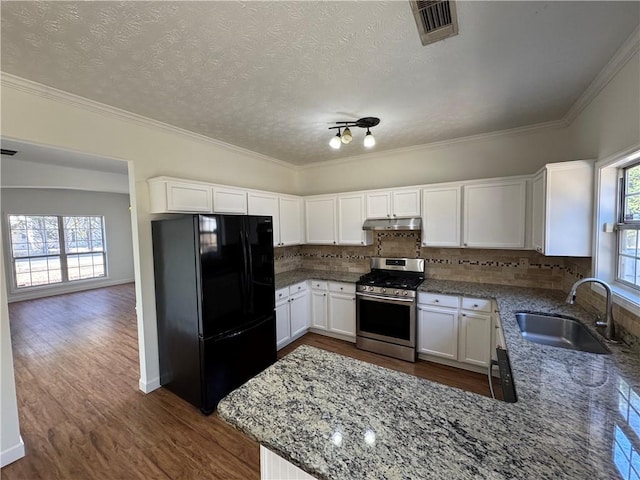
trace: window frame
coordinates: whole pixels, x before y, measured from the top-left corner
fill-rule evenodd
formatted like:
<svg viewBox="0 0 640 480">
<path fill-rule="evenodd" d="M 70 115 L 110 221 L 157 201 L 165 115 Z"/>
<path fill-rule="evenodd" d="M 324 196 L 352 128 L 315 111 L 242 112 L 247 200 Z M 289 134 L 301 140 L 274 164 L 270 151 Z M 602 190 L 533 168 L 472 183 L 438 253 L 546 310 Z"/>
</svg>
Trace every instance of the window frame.
<svg viewBox="0 0 640 480">
<path fill-rule="evenodd" d="M 12 288 L 13 292 L 23 292 L 38 289 L 44 289 L 59 288 L 79 283 L 108 279 L 108 272 L 105 216 L 97 214 L 69 214 L 65 215 L 55 214 L 33 214 L 7 213 L 5 217 L 7 232 L 8 256 L 11 264 Z M 14 256 L 14 244 L 12 234 L 11 220 L 13 216 L 34 217 L 55 217 L 57 221 L 58 239 L 58 254 L 53 254 L 18 256 Z M 86 218 L 90 223 L 93 218 L 100 218 L 102 251 L 77 252 L 67 251 L 66 233 L 69 229 L 65 225 L 65 220 L 71 218 Z M 15 260 L 49 258 L 54 257 L 59 258 L 61 281 L 35 285 L 19 286 Z M 86 278 L 71 279 L 69 273 L 68 258 L 84 255 L 102 254 L 103 274 Z"/>
<path fill-rule="evenodd" d="M 629 220 L 625 219 L 626 201 L 628 197 L 635 196 L 640 197 L 640 192 L 636 192 L 632 194 L 627 193 L 627 174 L 629 170 L 640 166 L 640 160 L 625 164 L 619 167 L 618 200 L 618 222 L 616 226 L 615 278 L 615 281 L 628 287 L 635 290 L 640 291 L 640 283 L 630 282 L 622 278 L 620 274 L 621 257 L 629 258 L 635 260 L 635 269 L 637 269 L 640 258 L 640 247 L 639 243 L 640 237 L 640 219 L 636 220 Z M 632 230 L 636 232 L 636 252 L 633 256 L 621 253 L 622 236 L 623 232 Z M 634 277 L 638 279 L 638 272 L 636 271 Z"/>
</svg>

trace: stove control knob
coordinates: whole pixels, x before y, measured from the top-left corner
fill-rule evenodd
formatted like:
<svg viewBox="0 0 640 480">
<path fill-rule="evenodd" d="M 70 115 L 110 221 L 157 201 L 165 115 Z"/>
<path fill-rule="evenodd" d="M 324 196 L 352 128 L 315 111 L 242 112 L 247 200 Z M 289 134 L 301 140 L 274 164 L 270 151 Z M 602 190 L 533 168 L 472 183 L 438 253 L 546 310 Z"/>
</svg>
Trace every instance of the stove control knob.
<svg viewBox="0 0 640 480">
<path fill-rule="evenodd" d="M 369 287 L 369 291 L 374 291 L 374 287 L 370 286 L 372 287 Z"/>
<path fill-rule="evenodd" d="M 395 295 L 399 295 L 400 293 L 400 291 L 399 290 L 395 290 L 394 293 Z"/>
<path fill-rule="evenodd" d="M 386 293 L 386 289 L 384 288 L 382 288 L 381 291 L 382 293 Z"/>
<path fill-rule="evenodd" d="M 403 294 L 405 296 L 409 295 L 408 294 L 408 291 L 404 291 Z"/>
</svg>

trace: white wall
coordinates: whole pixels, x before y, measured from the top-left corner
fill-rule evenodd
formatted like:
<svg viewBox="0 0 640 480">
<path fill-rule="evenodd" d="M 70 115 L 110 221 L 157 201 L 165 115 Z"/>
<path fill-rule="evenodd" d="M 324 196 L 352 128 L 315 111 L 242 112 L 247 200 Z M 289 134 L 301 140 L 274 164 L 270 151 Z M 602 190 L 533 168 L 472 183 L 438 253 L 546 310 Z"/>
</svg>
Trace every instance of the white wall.
<svg viewBox="0 0 640 480">
<path fill-rule="evenodd" d="M 640 143 L 640 52 L 636 52 L 624 66 L 589 105 L 581 112 L 568 128 L 571 155 L 575 158 L 587 158 L 602 159 Z"/>
<path fill-rule="evenodd" d="M 566 129 L 556 126 L 525 131 L 518 131 L 473 137 L 414 148 L 367 155 L 345 160 L 309 166 L 300 171 L 299 185 L 301 193 L 312 194 L 351 191 L 394 186 L 403 186 L 526 174 L 533 173 L 546 163 L 578 159 L 569 155 Z"/>
<path fill-rule="evenodd" d="M 265 157 L 205 139 L 196 135 L 174 131 L 117 110 L 97 108 L 94 104 L 49 88 L 3 75 L 1 88 L 2 104 L 1 114 L 2 134 L 5 138 L 86 153 L 104 157 L 129 161 L 130 191 L 136 195 L 131 200 L 134 209 L 134 252 L 138 252 L 139 263 L 135 277 L 137 293 L 138 332 L 141 351 L 140 388 L 147 392 L 159 386 L 159 374 L 152 248 L 147 179 L 154 176 L 165 175 L 288 193 L 297 193 L 297 176 L 295 168 Z"/>
<path fill-rule="evenodd" d="M 5 283 L 0 281 L 0 391 L 0 467 L 12 462 L 24 456 L 24 445 L 20 435 L 13 363 L 12 347 L 11 343 L 8 306 L 6 300 L 6 292 Z M 4 278 L 4 268 L 0 260 L 0 279 Z M 2 245 L 0 241 L 0 258 L 2 258 Z"/>
<path fill-rule="evenodd" d="M 35 162 L 7 160 L 3 157 L 0 161 L 1 171 L 1 183 L 3 187 L 38 188 L 55 188 L 79 190 L 109 192 L 125 194 L 129 194 L 128 176 L 124 174 L 118 174 L 85 169 L 66 167 Z"/>
<path fill-rule="evenodd" d="M 124 194 L 54 189 L 35 189 L 1 188 L 1 200 L 2 218 L 5 222 L 8 214 L 30 214 L 34 215 L 45 214 L 68 215 L 101 215 L 105 217 L 105 225 L 107 256 L 107 278 L 89 280 L 67 284 L 35 288 L 28 290 L 14 290 L 9 256 L 5 256 L 9 302 L 14 301 L 82 290 L 104 286 L 124 283 L 133 281 L 134 275 L 133 262 L 131 220 L 129 209 L 129 194 Z M 5 231 L 3 238 L 5 253 L 10 256 L 10 248 L 7 242 L 10 235 Z"/>
</svg>

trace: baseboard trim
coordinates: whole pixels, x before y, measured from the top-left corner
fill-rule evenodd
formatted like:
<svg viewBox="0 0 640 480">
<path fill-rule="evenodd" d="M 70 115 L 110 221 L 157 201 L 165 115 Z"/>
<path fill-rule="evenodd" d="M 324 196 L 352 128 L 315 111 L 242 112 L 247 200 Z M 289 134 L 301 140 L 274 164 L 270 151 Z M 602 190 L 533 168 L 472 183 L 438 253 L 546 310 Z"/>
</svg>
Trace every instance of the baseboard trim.
<svg viewBox="0 0 640 480">
<path fill-rule="evenodd" d="M 24 442 L 21 436 L 19 438 L 19 443 L 0 452 L 0 467 L 4 467 L 9 464 L 14 462 L 25 456 L 25 447 Z"/>
<path fill-rule="evenodd" d="M 146 394 L 150 393 L 155 390 L 160 388 L 161 386 L 159 377 L 155 377 L 155 378 L 150 380 L 150 381 L 145 382 L 142 378 L 139 380 L 139 389 Z"/>
<path fill-rule="evenodd" d="M 11 294 L 7 296 L 7 302 L 10 303 L 26 300 L 30 300 L 47 297 L 90 290 L 107 287 L 130 283 L 134 283 L 134 278 L 127 278 L 125 279 L 98 281 L 88 281 L 77 284 L 70 284 L 50 288 L 44 287 L 40 289 L 16 293 Z"/>
</svg>

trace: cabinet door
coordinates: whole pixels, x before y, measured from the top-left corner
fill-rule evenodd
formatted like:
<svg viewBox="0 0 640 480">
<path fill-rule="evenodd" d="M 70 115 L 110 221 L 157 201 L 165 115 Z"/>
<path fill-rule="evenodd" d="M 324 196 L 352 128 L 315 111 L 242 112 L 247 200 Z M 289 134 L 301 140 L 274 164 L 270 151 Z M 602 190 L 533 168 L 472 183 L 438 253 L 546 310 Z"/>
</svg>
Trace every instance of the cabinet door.
<svg viewBox="0 0 640 480">
<path fill-rule="evenodd" d="M 311 315 L 312 321 L 311 326 L 317 329 L 326 330 L 328 326 L 327 323 L 327 306 L 328 304 L 327 291 L 317 290 L 311 290 Z"/>
<path fill-rule="evenodd" d="M 461 216 L 461 186 L 451 186 L 453 187 L 434 188 L 424 189 L 422 192 L 423 206 L 423 216 L 422 246 L 430 246 L 460 247 L 461 242 L 460 234 Z"/>
<path fill-rule="evenodd" d="M 331 292 L 329 298 L 329 331 L 350 336 L 355 336 L 356 326 L 356 319 L 355 294 L 344 294 Z"/>
<path fill-rule="evenodd" d="M 291 335 L 292 338 L 308 330 L 310 323 L 310 305 L 309 301 L 310 299 L 308 291 L 305 291 L 304 293 L 296 295 L 290 298 L 290 313 Z"/>
<path fill-rule="evenodd" d="M 280 219 L 278 197 L 270 194 L 250 192 L 248 195 L 248 215 L 263 215 L 272 216 L 273 220 L 273 236 L 274 246 L 281 246 L 280 229 Z"/>
<path fill-rule="evenodd" d="M 367 218 L 387 218 L 391 216 L 391 191 L 381 191 L 379 192 L 366 193 L 366 214 Z"/>
<path fill-rule="evenodd" d="M 484 248 L 523 248 L 525 243 L 525 216 L 526 180 L 506 180 L 493 183 L 468 185 L 464 185 L 464 246 Z"/>
<path fill-rule="evenodd" d="M 290 324 L 290 317 L 289 302 L 287 301 L 276 305 L 276 335 L 277 349 L 280 349 L 288 343 L 291 337 Z"/>
<path fill-rule="evenodd" d="M 486 367 L 489 365 L 491 344 L 491 315 L 472 312 L 462 311 L 460 315 L 459 348 L 458 360 L 469 364 Z"/>
<path fill-rule="evenodd" d="M 166 182 L 167 207 L 167 211 L 172 212 L 203 213 L 212 213 L 212 197 L 211 188 L 205 185 L 171 182 Z"/>
<path fill-rule="evenodd" d="M 302 236 L 302 198 L 279 197 L 280 215 L 280 238 L 281 246 L 296 245 L 303 243 Z"/>
<path fill-rule="evenodd" d="M 418 306 L 418 352 L 450 359 L 457 360 L 458 356 L 458 309 L 424 307 Z"/>
<path fill-rule="evenodd" d="M 307 243 L 312 244 L 336 244 L 336 196 L 308 199 L 305 200 L 306 210 L 306 235 Z"/>
<path fill-rule="evenodd" d="M 415 217 L 420 216 L 420 189 L 407 189 L 405 190 L 392 190 L 392 215 L 395 217 Z"/>
<path fill-rule="evenodd" d="M 247 214 L 247 192 L 244 190 L 227 188 L 213 187 L 213 208 L 215 213 Z"/>
<path fill-rule="evenodd" d="M 540 253 L 544 253 L 545 249 L 545 207 L 546 201 L 545 197 L 546 185 L 546 171 L 541 171 L 534 179 L 532 183 L 532 245 L 533 249 Z"/>
<path fill-rule="evenodd" d="M 364 245 L 366 237 L 362 227 L 365 217 L 365 198 L 362 193 L 357 195 L 347 195 L 339 196 L 337 200 L 338 204 L 338 243 L 346 245 Z"/>
</svg>

